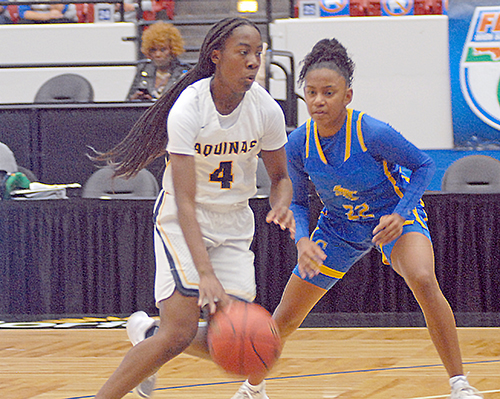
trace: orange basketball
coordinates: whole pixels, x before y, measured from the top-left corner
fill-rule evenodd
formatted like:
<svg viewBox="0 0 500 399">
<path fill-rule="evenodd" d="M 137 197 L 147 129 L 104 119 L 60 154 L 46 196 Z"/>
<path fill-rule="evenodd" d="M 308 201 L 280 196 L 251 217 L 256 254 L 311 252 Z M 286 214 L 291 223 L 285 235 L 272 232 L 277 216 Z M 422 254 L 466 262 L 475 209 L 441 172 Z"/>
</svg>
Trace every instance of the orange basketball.
<svg viewBox="0 0 500 399">
<path fill-rule="evenodd" d="M 269 371 L 279 357 L 281 349 L 281 340 L 276 325 L 269 312 L 260 305 L 238 301 L 234 301 L 214 314 L 209 324 L 208 331 L 208 343 L 211 356 L 216 363 L 229 373 L 242 376 L 247 376 L 251 374 Z"/>
</svg>

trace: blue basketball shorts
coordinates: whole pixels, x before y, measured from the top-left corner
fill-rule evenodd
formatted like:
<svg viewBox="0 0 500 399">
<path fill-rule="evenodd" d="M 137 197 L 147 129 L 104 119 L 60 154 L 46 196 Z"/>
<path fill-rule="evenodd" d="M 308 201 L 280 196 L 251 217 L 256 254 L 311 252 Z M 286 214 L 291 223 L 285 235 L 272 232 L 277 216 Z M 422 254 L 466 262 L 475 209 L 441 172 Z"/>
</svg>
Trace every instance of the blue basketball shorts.
<svg viewBox="0 0 500 399">
<path fill-rule="evenodd" d="M 342 279 L 350 268 L 354 264 L 364 256 L 370 252 L 373 247 L 371 232 L 377 223 L 373 224 L 367 230 L 366 238 L 362 241 L 350 241 L 338 235 L 334 229 L 330 228 L 328 221 L 321 220 L 311 236 L 311 240 L 317 243 L 323 250 L 327 256 L 320 268 L 320 273 L 316 276 L 312 278 L 304 278 L 300 276 L 297 264 L 292 272 L 301 279 L 328 291 L 338 280 Z M 411 232 L 417 232 L 423 234 L 430 240 L 431 239 L 426 221 L 427 217 L 424 208 L 419 206 L 413 210 L 411 217 L 408 218 L 403 226 L 403 231 L 401 236 Z M 393 248 L 397 241 L 397 239 L 388 244 L 376 247 L 381 253 L 383 263 L 389 265 Z"/>
</svg>

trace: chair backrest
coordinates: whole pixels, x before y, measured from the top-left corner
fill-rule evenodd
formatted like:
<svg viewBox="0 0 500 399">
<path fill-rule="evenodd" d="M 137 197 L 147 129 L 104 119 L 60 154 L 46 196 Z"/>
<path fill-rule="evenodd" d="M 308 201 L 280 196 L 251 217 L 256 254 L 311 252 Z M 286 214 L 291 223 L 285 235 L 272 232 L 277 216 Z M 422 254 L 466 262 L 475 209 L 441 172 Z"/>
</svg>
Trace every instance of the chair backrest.
<svg viewBox="0 0 500 399">
<path fill-rule="evenodd" d="M 442 191 L 460 193 L 500 193 L 500 161 L 492 157 L 483 155 L 471 155 L 458 159 L 449 166 L 444 175 L 442 180 L 441 187 Z"/>
<path fill-rule="evenodd" d="M 92 102 L 94 98 L 94 92 L 90 82 L 81 75 L 73 74 L 63 74 L 51 78 L 40 87 L 35 97 L 34 102 L 37 103 L 83 103 Z"/>
<path fill-rule="evenodd" d="M 0 170 L 8 173 L 17 172 L 18 170 L 18 166 L 14 155 L 10 148 L 4 143 L 0 142 Z"/>
<path fill-rule="evenodd" d="M 38 182 L 38 179 L 34 172 L 29 169 L 18 165 L 18 172 L 20 172 L 24 174 L 30 181 L 31 182 Z"/>
<path fill-rule="evenodd" d="M 142 169 L 135 177 L 129 179 L 119 178 L 112 178 L 113 173 L 113 169 L 109 167 L 105 167 L 94 172 L 86 182 L 83 187 L 82 194 L 83 198 L 130 199 L 148 199 L 156 198 L 159 192 L 159 186 L 157 181 L 153 174 L 146 169 Z"/>
</svg>

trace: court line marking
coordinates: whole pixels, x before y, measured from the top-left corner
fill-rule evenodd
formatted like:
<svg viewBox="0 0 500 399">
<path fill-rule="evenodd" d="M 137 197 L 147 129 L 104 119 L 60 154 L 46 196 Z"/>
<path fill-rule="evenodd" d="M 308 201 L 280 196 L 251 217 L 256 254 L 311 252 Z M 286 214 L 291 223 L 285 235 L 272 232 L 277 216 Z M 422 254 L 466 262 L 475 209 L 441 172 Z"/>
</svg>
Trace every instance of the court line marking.
<svg viewBox="0 0 500 399">
<path fill-rule="evenodd" d="M 408 398 L 411 399 L 432 399 L 445 398 L 449 398 L 449 394 L 445 394 L 447 395 L 430 396 L 422 397 Z M 483 394 L 488 393 L 496 393 L 500 392 L 500 389 L 496 390 L 493 390 L 479 391 L 477 392 Z"/>
<path fill-rule="evenodd" d="M 396 370 L 402 370 L 437 367 L 443 367 L 443 364 L 430 364 L 428 365 L 402 366 L 354 370 L 320 373 L 298 375 L 275 377 L 266 378 L 267 381 L 278 380 L 282 380 L 314 377 L 350 374 L 365 373 L 385 371 Z M 244 380 L 237 380 L 235 381 L 225 381 L 209 383 L 183 385 L 167 387 L 158 387 L 153 391 L 162 391 L 180 389 L 198 387 L 214 386 L 234 384 L 240 384 L 244 382 Z M 500 359 L 495 360 L 473 361 L 463 362 L 464 365 L 500 363 Z M 409 398 L 410 399 L 431 399 L 446 398 L 450 396 L 448 395 L 443 395 L 423 397 Z M 81 399 L 94 398 L 94 395 L 87 396 L 69 397 L 64 399 Z M 500 392 L 500 388 L 499 390 L 483 391 L 478 391 L 481 393 L 491 393 Z"/>
</svg>

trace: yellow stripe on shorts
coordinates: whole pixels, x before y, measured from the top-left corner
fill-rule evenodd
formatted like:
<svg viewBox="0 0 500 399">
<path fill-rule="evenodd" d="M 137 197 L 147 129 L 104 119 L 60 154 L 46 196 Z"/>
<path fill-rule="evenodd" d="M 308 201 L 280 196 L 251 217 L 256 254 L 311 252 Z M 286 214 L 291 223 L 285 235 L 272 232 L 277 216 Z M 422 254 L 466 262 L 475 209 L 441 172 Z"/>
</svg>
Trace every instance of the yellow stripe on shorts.
<svg viewBox="0 0 500 399">
<path fill-rule="evenodd" d="M 321 265 L 320 268 L 320 273 L 325 275 L 329 277 L 338 278 L 336 279 L 341 279 L 344 277 L 345 273 L 346 272 L 341 272 L 327 267 L 323 265 Z"/>
</svg>

